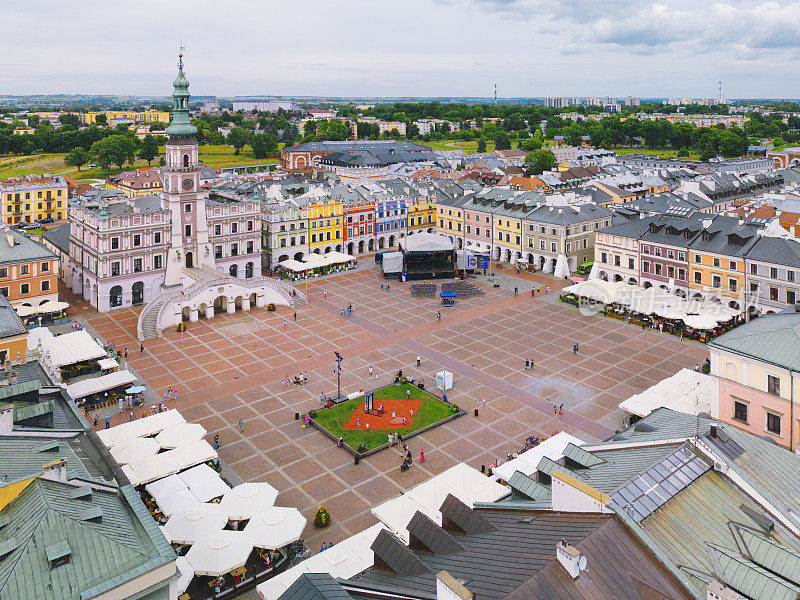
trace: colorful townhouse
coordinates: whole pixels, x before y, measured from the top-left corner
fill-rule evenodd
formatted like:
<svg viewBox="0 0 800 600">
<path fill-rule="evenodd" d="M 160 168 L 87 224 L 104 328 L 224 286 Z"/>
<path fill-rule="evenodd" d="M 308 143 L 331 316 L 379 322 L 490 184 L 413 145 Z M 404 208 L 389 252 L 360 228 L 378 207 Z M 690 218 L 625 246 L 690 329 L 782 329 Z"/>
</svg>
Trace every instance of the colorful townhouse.
<svg viewBox="0 0 800 600">
<path fill-rule="evenodd" d="M 726 299 L 730 307 L 739 308 L 746 291 L 745 278 L 745 255 L 758 239 L 757 229 L 754 225 L 745 224 L 734 218 L 720 215 L 702 221 L 702 231 L 689 246 L 690 274 L 690 297 L 704 297 L 709 294 L 721 296 Z"/>
<path fill-rule="evenodd" d="M 423 231 L 432 232 L 436 225 L 436 197 L 427 198 L 423 196 L 412 201 L 408 208 L 408 235 L 413 235 L 413 233 Z"/>
<path fill-rule="evenodd" d="M 13 307 L 36 306 L 48 301 L 58 301 L 58 278 L 59 270 L 58 257 L 43 245 L 33 240 L 27 235 L 6 229 L 0 243 L 0 295 L 4 296 Z"/>
<path fill-rule="evenodd" d="M 378 249 L 394 248 L 400 238 L 400 234 L 405 232 L 407 220 L 406 201 L 401 197 L 372 184 L 367 184 L 366 188 L 372 186 L 378 189 L 370 190 L 375 207 L 375 233 Z"/>
<path fill-rule="evenodd" d="M 343 236 L 345 252 L 352 255 L 375 251 L 375 204 L 368 195 L 364 195 L 344 186 L 337 186 L 333 192 L 336 196 L 341 188 L 346 188 L 348 194 L 341 194 L 343 205 Z"/>
<path fill-rule="evenodd" d="M 597 276 L 601 279 L 608 281 L 623 281 L 633 284 L 639 284 L 641 271 L 640 262 L 639 240 L 641 236 L 649 227 L 649 219 L 633 219 L 601 229 L 596 233 L 595 244 L 595 267 L 597 267 Z"/>
<path fill-rule="evenodd" d="M 648 227 L 640 234 L 639 243 L 641 255 L 639 281 L 641 286 L 647 288 L 652 286 L 668 290 L 681 297 L 689 297 L 689 245 L 702 231 L 702 215 L 696 215 L 689 218 L 681 218 L 664 215 L 657 215 L 647 219 Z"/>
<path fill-rule="evenodd" d="M 745 255 L 745 279 L 750 301 L 756 303 L 763 312 L 767 313 L 783 311 L 787 306 L 794 307 L 800 298 L 800 243 L 795 239 L 761 236 Z"/>
<path fill-rule="evenodd" d="M 9 224 L 24 222 L 32 222 L 47 218 L 58 220 L 66 218 L 67 212 L 68 186 L 67 182 L 63 176 L 55 175 L 29 175 L 24 177 L 17 177 L 0 181 L 0 197 L 2 201 L 3 214 L 2 219 L 4 223 Z"/>
<path fill-rule="evenodd" d="M 797 450 L 800 439 L 800 406 L 794 406 L 800 396 L 800 361 L 797 350 L 800 346 L 800 312 L 768 314 L 742 325 L 713 339 L 708 345 L 711 363 L 711 374 L 719 380 L 719 418 L 723 421 L 758 436 L 764 436 L 793 452 Z"/>
<path fill-rule="evenodd" d="M 309 204 L 308 210 L 310 242 L 309 247 L 311 252 L 320 253 L 326 253 L 332 250 L 342 252 L 343 244 L 343 231 L 344 203 L 339 199 L 326 195 L 312 200 Z"/>
</svg>

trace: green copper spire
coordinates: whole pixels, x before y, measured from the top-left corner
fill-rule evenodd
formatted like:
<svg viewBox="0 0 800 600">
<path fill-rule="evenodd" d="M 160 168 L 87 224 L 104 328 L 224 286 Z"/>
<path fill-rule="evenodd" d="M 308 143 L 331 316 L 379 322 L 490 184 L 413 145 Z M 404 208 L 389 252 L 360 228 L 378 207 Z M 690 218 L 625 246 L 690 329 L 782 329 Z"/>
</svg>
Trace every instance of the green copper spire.
<svg viewBox="0 0 800 600">
<path fill-rule="evenodd" d="M 174 82 L 172 119 L 170 124 L 166 129 L 166 133 L 171 137 L 192 137 L 197 133 L 197 129 L 191 122 L 189 115 L 188 103 L 190 95 L 188 91 L 189 83 L 183 72 L 182 53 L 179 53 L 178 75 Z"/>
</svg>

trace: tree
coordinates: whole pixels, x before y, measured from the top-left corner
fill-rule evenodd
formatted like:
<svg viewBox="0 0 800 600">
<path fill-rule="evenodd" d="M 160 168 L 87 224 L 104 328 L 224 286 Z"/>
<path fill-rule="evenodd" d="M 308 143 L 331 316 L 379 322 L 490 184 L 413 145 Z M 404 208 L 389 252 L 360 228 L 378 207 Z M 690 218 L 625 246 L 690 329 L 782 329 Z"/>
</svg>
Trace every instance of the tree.
<svg viewBox="0 0 800 600">
<path fill-rule="evenodd" d="M 240 127 L 234 127 L 227 136 L 226 140 L 234 149 L 234 155 L 238 156 L 241 150 L 247 142 L 248 136 L 248 132 Z"/>
<path fill-rule="evenodd" d="M 74 114 L 69 113 L 58 116 L 59 122 L 63 125 L 71 125 L 76 127 L 80 127 L 80 120 L 78 116 Z"/>
<path fill-rule="evenodd" d="M 525 151 L 528 152 L 541 149 L 542 145 L 541 141 L 537 141 L 535 137 L 530 139 L 523 139 L 520 143 L 519 148 Z"/>
<path fill-rule="evenodd" d="M 511 148 L 511 143 L 508 135 L 505 131 L 501 131 L 497 136 L 495 142 L 495 148 L 498 150 L 507 150 Z"/>
<path fill-rule="evenodd" d="M 90 158 L 89 154 L 82 147 L 77 147 L 65 155 L 64 162 L 67 166 L 75 166 L 80 172 L 80 167 L 89 162 Z"/>
<path fill-rule="evenodd" d="M 304 125 L 304 135 L 307 136 L 315 135 L 317 132 L 317 122 L 313 120 L 308 120 Z"/>
<path fill-rule="evenodd" d="M 526 155 L 525 162 L 528 168 L 528 174 L 538 175 L 548 170 L 554 169 L 557 164 L 554 153 L 549 150 L 543 149 L 530 152 Z"/>
<path fill-rule="evenodd" d="M 108 126 L 107 116 L 104 114 L 100 114 L 96 115 L 94 120 L 95 124 L 99 125 Z"/>
<path fill-rule="evenodd" d="M 136 138 L 130 135 L 114 134 L 92 144 L 90 152 L 96 159 L 98 163 L 104 170 L 108 170 L 111 164 L 115 164 L 121 169 L 125 163 L 133 160 L 137 147 L 137 142 Z"/>
<path fill-rule="evenodd" d="M 482 138 L 478 140 L 477 148 L 477 152 L 480 153 L 485 153 L 487 148 L 486 141 Z"/>
<path fill-rule="evenodd" d="M 159 154 L 159 141 L 157 137 L 148 134 L 143 138 L 141 146 L 137 155 L 141 159 L 147 161 L 149 167 L 152 160 L 156 158 Z"/>
<path fill-rule="evenodd" d="M 251 141 L 251 145 L 255 159 L 264 159 L 270 157 L 277 148 L 278 141 L 276 136 L 266 133 L 254 135 Z"/>
</svg>

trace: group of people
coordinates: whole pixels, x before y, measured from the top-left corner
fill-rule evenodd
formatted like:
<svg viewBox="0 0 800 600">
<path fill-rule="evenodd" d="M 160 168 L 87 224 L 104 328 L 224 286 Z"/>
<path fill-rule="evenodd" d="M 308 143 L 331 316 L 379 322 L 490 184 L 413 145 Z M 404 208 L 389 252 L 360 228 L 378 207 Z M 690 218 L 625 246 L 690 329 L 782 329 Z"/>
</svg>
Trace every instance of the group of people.
<svg viewBox="0 0 800 600">
<path fill-rule="evenodd" d="M 287 373 L 283 379 L 284 387 L 288 387 L 292 382 L 296 385 L 303 385 L 307 384 L 308 380 L 308 373 L 309 372 L 305 371 L 298 375 L 297 374 L 292 381 Z"/>
<path fill-rule="evenodd" d="M 387 291 L 387 293 L 390 289 L 390 286 L 387 282 L 387 284 L 382 283 L 381 286 L 381 290 Z"/>
<path fill-rule="evenodd" d="M 531 289 L 531 297 L 535 297 L 541 294 L 541 287 L 539 286 L 535 286 L 537 287 Z M 550 291 L 550 286 L 544 286 L 544 292 L 545 294 L 549 294 L 551 290 Z"/>
<path fill-rule="evenodd" d="M 332 542 L 331 542 L 326 545 L 324 542 L 321 546 L 320 551 L 321 552 L 322 552 L 333 547 L 335 544 Z"/>
<path fill-rule="evenodd" d="M 403 460 L 401 464 L 400 470 L 405 471 L 409 469 L 413 462 L 411 451 L 405 443 L 403 443 L 400 450 Z M 425 453 L 424 449 L 420 449 L 420 462 L 423 463 L 425 462 Z"/>
<path fill-rule="evenodd" d="M 355 309 L 354 304 L 350 303 L 346 308 L 342 308 L 341 311 L 341 316 L 343 317 L 346 315 L 350 316 L 349 315 L 353 313 L 354 307 Z"/>
</svg>

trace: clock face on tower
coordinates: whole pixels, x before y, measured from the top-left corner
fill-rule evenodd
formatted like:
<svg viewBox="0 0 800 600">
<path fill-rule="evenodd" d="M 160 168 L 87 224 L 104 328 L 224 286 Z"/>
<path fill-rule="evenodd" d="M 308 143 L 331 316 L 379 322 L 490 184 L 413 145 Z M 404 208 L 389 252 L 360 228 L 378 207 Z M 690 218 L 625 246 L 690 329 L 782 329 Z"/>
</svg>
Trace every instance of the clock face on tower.
<svg viewBox="0 0 800 600">
<path fill-rule="evenodd" d="M 191 190 L 193 187 L 193 183 L 192 179 L 184 179 L 182 183 L 182 186 L 184 190 Z"/>
</svg>

